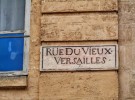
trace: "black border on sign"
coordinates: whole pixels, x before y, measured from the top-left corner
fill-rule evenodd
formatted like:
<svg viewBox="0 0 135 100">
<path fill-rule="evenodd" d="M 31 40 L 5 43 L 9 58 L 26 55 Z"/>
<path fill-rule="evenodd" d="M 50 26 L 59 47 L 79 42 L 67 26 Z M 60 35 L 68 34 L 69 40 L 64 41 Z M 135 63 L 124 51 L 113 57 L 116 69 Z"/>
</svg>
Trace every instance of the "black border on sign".
<svg viewBox="0 0 135 100">
<path fill-rule="evenodd" d="M 113 46 L 115 46 L 115 69 L 117 65 L 116 64 L 117 64 L 117 60 L 116 55 L 117 57 L 116 50 L 116 45 Z"/>
<path fill-rule="evenodd" d="M 43 70 L 43 58 L 44 50 L 43 49 L 46 47 L 42 47 L 42 68 Z"/>
<path fill-rule="evenodd" d="M 102 45 L 100 46 L 43 46 L 42 49 L 42 70 L 44 70 L 43 67 L 43 60 L 44 48 L 51 47 L 49 48 L 56 47 L 101 47 L 110 46 L 114 46 L 115 48 L 115 68 L 117 68 L 117 60 L 116 56 L 117 58 L 116 45 Z"/>
</svg>

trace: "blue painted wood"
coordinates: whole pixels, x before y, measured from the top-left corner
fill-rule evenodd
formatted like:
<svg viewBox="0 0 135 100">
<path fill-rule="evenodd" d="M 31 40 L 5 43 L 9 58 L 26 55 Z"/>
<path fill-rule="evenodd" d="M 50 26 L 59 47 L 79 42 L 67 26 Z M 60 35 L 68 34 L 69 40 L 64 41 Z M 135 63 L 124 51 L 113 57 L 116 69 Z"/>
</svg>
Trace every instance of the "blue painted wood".
<svg viewBox="0 0 135 100">
<path fill-rule="evenodd" d="M 16 36 L 22 36 L 22 38 L 0 38 L 0 71 L 22 71 L 23 69 L 23 57 L 24 41 L 24 37 L 23 39 L 24 34 L 23 33 L 19 34 L 21 33 L 17 34 L 0 34 L 0 36 L 13 36 L 11 37 Z"/>
</svg>

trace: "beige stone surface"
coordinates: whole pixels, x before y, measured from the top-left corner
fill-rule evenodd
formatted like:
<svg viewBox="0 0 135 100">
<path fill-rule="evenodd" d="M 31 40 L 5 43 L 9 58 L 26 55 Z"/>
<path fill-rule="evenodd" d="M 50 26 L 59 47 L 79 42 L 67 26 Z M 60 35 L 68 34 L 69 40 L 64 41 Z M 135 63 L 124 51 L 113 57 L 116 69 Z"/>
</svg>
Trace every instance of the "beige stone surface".
<svg viewBox="0 0 135 100">
<path fill-rule="evenodd" d="M 27 77 L 26 76 L 22 76 L 20 77 L 0 77 L 0 87 L 4 88 L 5 87 L 26 87 L 27 85 Z"/>
<path fill-rule="evenodd" d="M 119 45 L 120 63 L 119 77 L 120 87 L 120 96 L 119 100 L 135 100 L 135 84 L 134 86 L 135 80 L 135 48 L 135 17 L 134 19 L 135 13 L 135 0 L 120 0 L 119 5 L 119 43 L 118 41 Z"/>
<path fill-rule="evenodd" d="M 46 13 L 61 12 L 77 12 L 81 11 L 79 12 L 86 11 L 117 11 L 118 9 L 118 0 L 42 0 L 42 13 Z"/>
<path fill-rule="evenodd" d="M 41 41 L 74 41 L 91 40 L 117 40 L 118 38 L 118 17 L 117 13 L 80 13 L 78 14 L 55 14 L 43 15 L 41 19 Z"/>
<path fill-rule="evenodd" d="M 98 72 L 78 72 L 70 73 L 72 72 L 49 73 L 42 73 L 40 77 L 39 84 L 39 100 L 118 100 L 118 79 L 117 72 L 113 71 L 104 71 L 100 72 L 96 71 Z"/>
<path fill-rule="evenodd" d="M 73 42 L 69 41 L 65 41 L 61 42 L 61 41 L 56 42 L 52 42 L 48 41 L 50 42 L 42 42 L 42 46 L 46 46 L 44 45 L 49 46 L 59 46 L 63 45 L 64 46 L 68 46 L 72 45 L 73 46 L 78 45 L 82 46 L 87 45 L 93 45 L 104 44 L 106 45 L 111 44 L 109 45 L 117 44 L 117 41 L 106 41 L 108 42 L 104 41 L 75 41 Z"/>
</svg>

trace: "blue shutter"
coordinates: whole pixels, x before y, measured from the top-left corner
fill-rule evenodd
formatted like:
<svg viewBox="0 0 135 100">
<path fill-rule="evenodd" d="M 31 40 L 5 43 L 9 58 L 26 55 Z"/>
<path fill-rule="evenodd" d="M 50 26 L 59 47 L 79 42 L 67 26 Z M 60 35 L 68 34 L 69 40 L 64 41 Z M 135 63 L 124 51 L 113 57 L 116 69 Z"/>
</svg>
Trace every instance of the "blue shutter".
<svg viewBox="0 0 135 100">
<path fill-rule="evenodd" d="M 0 67 L 0 71 L 22 71 L 23 69 L 23 57 L 24 41 L 24 37 L 23 39 L 24 34 L 18 33 L 20 34 L 0 34 Z M 8 37 L 6 38 L 1 38 L 2 37 Z M 21 37 L 22 35 L 22 39 Z M 9 37 L 11 38 L 8 38 Z"/>
</svg>

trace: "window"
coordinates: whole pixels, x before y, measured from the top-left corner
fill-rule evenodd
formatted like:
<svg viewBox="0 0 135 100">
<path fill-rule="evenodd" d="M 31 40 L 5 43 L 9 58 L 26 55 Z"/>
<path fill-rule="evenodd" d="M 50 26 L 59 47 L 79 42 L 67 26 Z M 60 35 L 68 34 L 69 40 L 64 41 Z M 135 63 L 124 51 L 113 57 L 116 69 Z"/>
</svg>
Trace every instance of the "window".
<svg viewBox="0 0 135 100">
<path fill-rule="evenodd" d="M 27 75 L 28 71 L 29 53 L 29 47 L 30 29 L 30 0 L 0 0 L 0 75 L 7 75 L 11 76 L 18 75 Z"/>
</svg>

